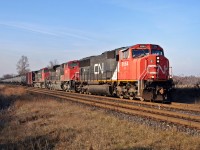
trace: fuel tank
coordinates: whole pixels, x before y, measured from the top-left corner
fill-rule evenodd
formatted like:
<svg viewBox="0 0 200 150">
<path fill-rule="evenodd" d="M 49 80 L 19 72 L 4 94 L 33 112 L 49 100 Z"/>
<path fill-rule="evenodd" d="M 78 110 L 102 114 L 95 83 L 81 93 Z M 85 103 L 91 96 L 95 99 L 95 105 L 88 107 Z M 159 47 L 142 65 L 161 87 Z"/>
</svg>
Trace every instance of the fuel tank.
<svg viewBox="0 0 200 150">
<path fill-rule="evenodd" d="M 105 95 L 110 96 L 112 92 L 111 93 L 112 89 L 110 85 L 88 85 L 83 88 L 86 89 L 87 92 L 92 94 Z"/>
</svg>

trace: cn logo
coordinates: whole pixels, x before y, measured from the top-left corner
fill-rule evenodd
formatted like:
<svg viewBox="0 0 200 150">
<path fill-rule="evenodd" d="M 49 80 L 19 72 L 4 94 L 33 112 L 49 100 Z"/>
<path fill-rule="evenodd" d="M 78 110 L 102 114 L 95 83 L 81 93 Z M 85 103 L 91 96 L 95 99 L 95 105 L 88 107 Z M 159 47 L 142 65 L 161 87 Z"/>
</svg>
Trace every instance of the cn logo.
<svg viewBox="0 0 200 150">
<path fill-rule="evenodd" d="M 155 65 L 148 65 L 147 68 L 147 73 L 152 74 L 159 74 L 159 72 L 163 72 L 161 73 L 166 75 L 168 72 L 167 73 L 168 70 L 168 66 L 167 68 L 164 64 L 163 69 L 162 66 L 158 65 L 157 66 Z M 150 71 L 151 69 L 149 68 L 158 68 L 154 71 Z"/>
<path fill-rule="evenodd" d="M 165 65 L 164 65 L 163 69 L 159 64 L 158 67 L 157 72 L 159 73 L 160 70 L 163 74 L 166 74 L 168 69 Z"/>
<path fill-rule="evenodd" d="M 97 64 L 94 64 L 94 74 L 101 74 L 99 73 L 103 74 L 104 70 L 104 63 L 100 64 L 101 63 Z"/>
</svg>

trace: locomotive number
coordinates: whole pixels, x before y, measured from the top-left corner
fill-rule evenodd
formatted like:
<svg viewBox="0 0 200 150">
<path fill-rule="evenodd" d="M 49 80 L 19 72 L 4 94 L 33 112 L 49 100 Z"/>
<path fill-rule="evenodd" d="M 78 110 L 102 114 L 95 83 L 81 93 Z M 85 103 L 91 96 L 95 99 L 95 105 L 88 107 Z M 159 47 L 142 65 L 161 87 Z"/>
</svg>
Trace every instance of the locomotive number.
<svg viewBox="0 0 200 150">
<path fill-rule="evenodd" d="M 124 67 L 128 66 L 128 61 L 124 61 L 126 62 L 122 62 L 122 67 Z"/>
</svg>

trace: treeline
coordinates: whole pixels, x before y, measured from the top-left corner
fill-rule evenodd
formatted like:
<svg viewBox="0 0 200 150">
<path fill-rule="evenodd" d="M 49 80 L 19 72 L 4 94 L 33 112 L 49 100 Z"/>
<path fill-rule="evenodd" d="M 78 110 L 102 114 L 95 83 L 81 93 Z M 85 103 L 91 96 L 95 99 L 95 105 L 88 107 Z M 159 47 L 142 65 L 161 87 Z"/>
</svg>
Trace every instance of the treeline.
<svg viewBox="0 0 200 150">
<path fill-rule="evenodd" d="M 199 89 L 200 85 L 200 77 L 192 76 L 193 75 L 189 76 L 175 76 L 177 75 L 173 76 L 173 79 L 175 86 L 179 86 L 190 87 L 198 87 Z"/>
</svg>

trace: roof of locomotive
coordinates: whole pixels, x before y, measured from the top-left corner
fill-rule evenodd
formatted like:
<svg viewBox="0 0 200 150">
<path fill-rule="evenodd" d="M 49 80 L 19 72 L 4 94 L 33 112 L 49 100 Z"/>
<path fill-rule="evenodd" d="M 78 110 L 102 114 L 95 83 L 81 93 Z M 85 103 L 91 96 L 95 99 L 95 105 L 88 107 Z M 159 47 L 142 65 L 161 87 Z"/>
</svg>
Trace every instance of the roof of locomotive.
<svg viewBox="0 0 200 150">
<path fill-rule="evenodd" d="M 99 55 L 94 55 L 80 59 L 79 61 L 82 61 L 93 58 L 94 57 L 96 57 L 107 53 L 112 51 L 116 51 L 116 55 L 119 51 L 123 51 L 128 49 L 129 48 L 138 49 L 142 49 L 146 48 L 149 49 L 153 49 L 154 48 L 163 50 L 163 48 L 156 44 L 137 44 L 135 45 L 129 46 L 117 48 L 113 50 L 110 50 L 106 51 Z"/>
<path fill-rule="evenodd" d="M 137 49 L 145 49 L 143 48 L 152 49 L 158 49 L 163 50 L 163 48 L 158 45 L 154 44 L 135 44 L 137 45 L 130 46 L 130 48 Z"/>
<path fill-rule="evenodd" d="M 94 55 L 83 58 L 82 58 L 78 61 L 82 61 L 93 58 L 94 57 L 95 57 L 105 54 L 109 52 L 116 51 L 116 55 L 118 51 L 129 48 L 129 46 L 126 47 L 123 47 L 117 48 L 113 50 L 110 50 L 106 51 L 99 55 Z"/>
</svg>

